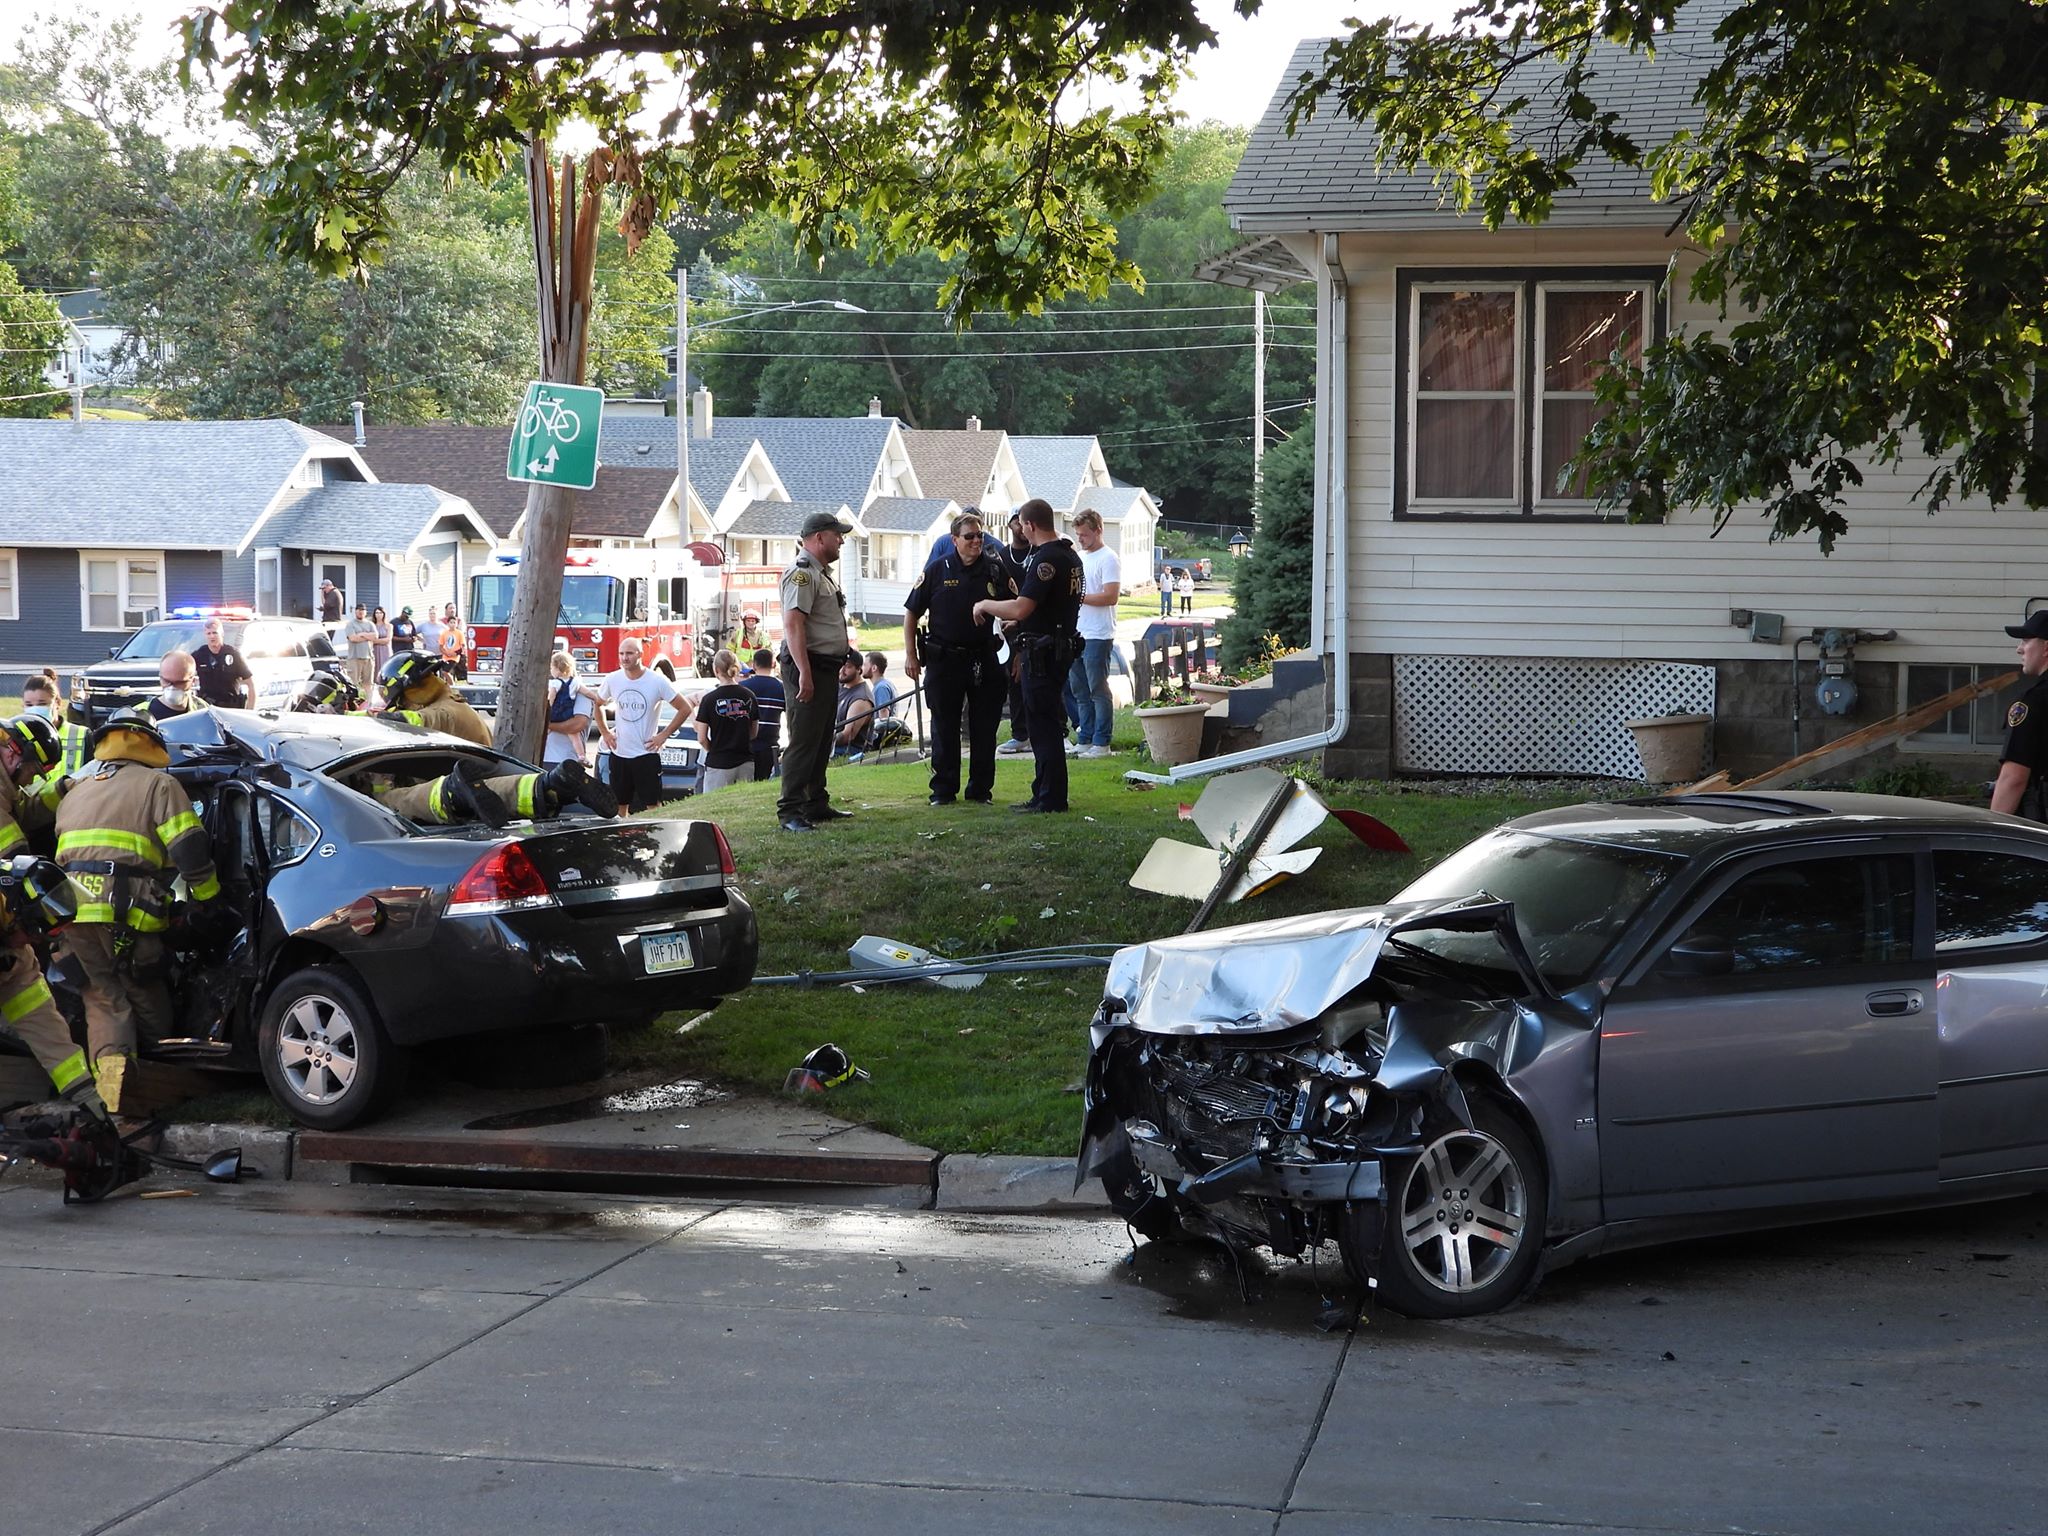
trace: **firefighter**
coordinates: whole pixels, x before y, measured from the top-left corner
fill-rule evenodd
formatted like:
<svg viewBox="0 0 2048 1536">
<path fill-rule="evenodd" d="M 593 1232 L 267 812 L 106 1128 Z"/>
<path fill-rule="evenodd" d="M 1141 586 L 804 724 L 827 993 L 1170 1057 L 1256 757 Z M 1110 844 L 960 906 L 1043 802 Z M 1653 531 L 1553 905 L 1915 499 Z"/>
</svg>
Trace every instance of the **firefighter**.
<svg viewBox="0 0 2048 1536">
<path fill-rule="evenodd" d="M 0 722 L 0 899 L 0 1025 L 16 1034 L 29 1048 L 60 1096 L 103 1115 L 104 1110 L 82 1051 L 77 1048 L 52 998 L 31 940 L 30 913 L 41 911 L 49 896 L 63 897 L 61 871 L 31 856 L 28 826 L 45 830 L 51 815 L 28 791 L 28 785 L 57 762 L 62 749 L 55 730 L 46 718 L 25 715 Z"/>
<path fill-rule="evenodd" d="M 581 760 L 562 761 L 546 772 L 482 777 L 473 763 L 459 762 L 451 773 L 426 783 L 377 791 L 377 799 L 400 815 L 429 824 L 444 824 L 475 819 L 497 828 L 513 818 L 552 817 L 569 804 L 582 804 L 604 817 L 616 816 L 619 804 L 608 787 L 589 776 Z M 475 710 L 449 688 L 446 663 L 439 656 L 413 651 L 396 653 L 381 671 L 380 681 L 385 701 L 383 716 L 455 736 L 489 748 L 491 733 Z"/>
<path fill-rule="evenodd" d="M 70 878 L 77 915 L 62 937 L 66 950 L 84 972 L 89 1063 L 103 1102 L 119 1114 L 123 1080 L 132 1070 L 138 1045 L 168 1037 L 174 1026 L 164 972 L 172 880 L 182 873 L 202 929 L 232 915 L 224 911 L 208 838 L 185 790 L 168 772 L 169 747 L 156 725 L 137 712 L 121 712 L 94 731 L 91 740 L 94 764 L 70 785 L 57 811 L 57 861 Z"/>
</svg>

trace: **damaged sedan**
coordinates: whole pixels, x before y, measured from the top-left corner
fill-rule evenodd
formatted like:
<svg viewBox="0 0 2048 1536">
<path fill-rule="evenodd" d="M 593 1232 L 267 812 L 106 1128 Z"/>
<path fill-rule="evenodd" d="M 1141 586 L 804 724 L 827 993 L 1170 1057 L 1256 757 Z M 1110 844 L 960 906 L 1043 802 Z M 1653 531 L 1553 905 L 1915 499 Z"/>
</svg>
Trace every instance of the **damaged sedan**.
<svg viewBox="0 0 2048 1536">
<path fill-rule="evenodd" d="M 1512 822 L 1449 857 L 1387 904 L 1188 935 L 1119 951 L 1094 1022 L 1078 1180 L 1099 1176 L 1114 1207 L 1145 1237 L 1202 1236 L 1293 1257 L 1333 1240 L 1354 1277 L 1404 1313 L 1467 1316 L 1507 1305 L 1548 1269 L 1593 1253 L 1679 1237 L 1984 1199 L 2048 1187 L 2048 827 L 1974 809 L 1884 796 L 1713 793 L 1548 811 Z"/>
</svg>

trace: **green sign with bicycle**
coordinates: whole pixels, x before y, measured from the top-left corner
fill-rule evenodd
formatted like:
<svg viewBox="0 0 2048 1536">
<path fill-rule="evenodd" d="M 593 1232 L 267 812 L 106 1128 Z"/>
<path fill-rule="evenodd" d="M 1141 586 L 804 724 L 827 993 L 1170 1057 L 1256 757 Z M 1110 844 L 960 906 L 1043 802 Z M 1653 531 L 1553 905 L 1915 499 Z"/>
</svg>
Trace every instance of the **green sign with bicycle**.
<svg viewBox="0 0 2048 1536">
<path fill-rule="evenodd" d="M 598 388 L 537 381 L 530 383 L 512 435 L 507 464 L 507 479 L 585 489 L 595 486 L 598 464 L 598 447 L 603 394 Z"/>
</svg>

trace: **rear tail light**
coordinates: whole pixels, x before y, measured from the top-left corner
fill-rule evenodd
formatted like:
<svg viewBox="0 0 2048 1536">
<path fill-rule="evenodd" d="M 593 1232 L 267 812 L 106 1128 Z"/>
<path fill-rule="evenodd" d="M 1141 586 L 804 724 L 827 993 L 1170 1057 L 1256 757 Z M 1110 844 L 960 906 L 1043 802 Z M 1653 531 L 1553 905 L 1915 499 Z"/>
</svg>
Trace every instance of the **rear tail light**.
<svg viewBox="0 0 2048 1536">
<path fill-rule="evenodd" d="M 494 848 L 476 861 L 452 891 L 446 914 L 453 916 L 501 913 L 555 906 L 555 898 L 521 844 L 514 841 Z"/>
<path fill-rule="evenodd" d="M 736 863 L 728 841 L 721 828 L 714 824 L 711 829 L 718 849 L 722 879 L 725 885 L 733 886 L 738 884 Z"/>
</svg>

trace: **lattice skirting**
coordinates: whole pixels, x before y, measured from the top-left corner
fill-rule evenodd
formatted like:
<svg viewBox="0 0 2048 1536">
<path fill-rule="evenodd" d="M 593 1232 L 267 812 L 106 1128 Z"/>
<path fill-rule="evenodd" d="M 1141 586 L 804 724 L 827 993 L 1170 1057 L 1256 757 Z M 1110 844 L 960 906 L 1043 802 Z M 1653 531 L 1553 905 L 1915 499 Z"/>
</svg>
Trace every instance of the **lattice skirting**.
<svg viewBox="0 0 2048 1536">
<path fill-rule="evenodd" d="M 1617 662 L 1481 657 L 1399 656 L 1393 657 L 1395 771 L 1494 774 L 1560 773 L 1642 780 L 1643 766 L 1626 721 L 1684 713 L 1713 715 L 1715 707 L 1715 671 L 1711 666 L 1663 662 Z"/>
</svg>

